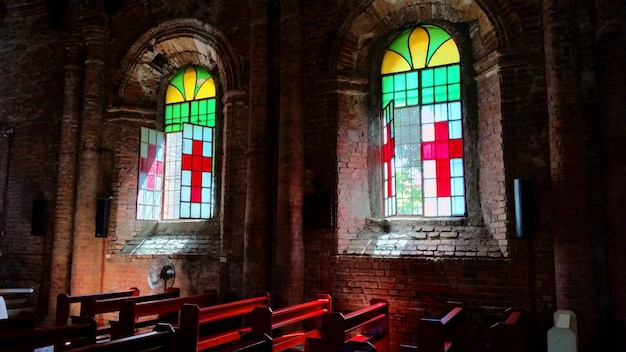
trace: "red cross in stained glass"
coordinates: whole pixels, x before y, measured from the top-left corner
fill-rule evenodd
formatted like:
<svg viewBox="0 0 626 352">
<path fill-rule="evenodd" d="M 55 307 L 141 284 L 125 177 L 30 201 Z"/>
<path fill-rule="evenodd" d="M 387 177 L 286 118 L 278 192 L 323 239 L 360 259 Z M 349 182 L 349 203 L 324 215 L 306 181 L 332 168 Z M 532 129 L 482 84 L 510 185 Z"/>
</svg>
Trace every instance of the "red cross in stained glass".
<svg viewBox="0 0 626 352">
<path fill-rule="evenodd" d="M 393 190 L 391 182 L 392 182 L 392 177 L 394 170 L 392 169 L 392 165 L 391 161 L 395 156 L 395 139 L 392 135 L 392 123 L 385 125 L 386 142 L 383 146 L 382 155 L 383 153 L 383 162 L 387 165 L 385 170 L 386 174 L 387 184 L 387 197 L 393 196 L 392 192 Z"/>
<path fill-rule="evenodd" d="M 202 183 L 203 172 L 210 173 L 212 172 L 212 157 L 203 156 L 203 141 L 199 140 L 192 140 L 192 154 L 187 154 L 183 153 L 182 158 L 182 170 L 191 171 L 191 190 L 190 201 L 193 203 L 202 203 L 202 189 L 203 181 Z"/>
</svg>

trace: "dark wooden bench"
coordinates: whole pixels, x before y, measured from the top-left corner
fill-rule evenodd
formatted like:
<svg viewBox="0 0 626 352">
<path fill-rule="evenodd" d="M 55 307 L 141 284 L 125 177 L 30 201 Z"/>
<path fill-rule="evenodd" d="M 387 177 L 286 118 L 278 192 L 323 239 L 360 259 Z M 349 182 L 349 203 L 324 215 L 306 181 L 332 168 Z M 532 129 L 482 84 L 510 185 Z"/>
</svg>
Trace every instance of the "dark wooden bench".
<svg viewBox="0 0 626 352">
<path fill-rule="evenodd" d="M 528 340 L 529 342 L 529 335 L 528 318 L 526 312 L 522 310 L 509 308 L 505 312 L 506 316 L 504 321 L 492 325 L 490 330 L 491 334 L 491 352 L 524 352 L 530 350 Z"/>
<path fill-rule="evenodd" d="M 177 347 L 179 352 L 195 352 L 204 350 L 240 340 L 243 334 L 250 331 L 250 327 L 244 324 L 246 315 L 250 314 L 256 307 L 269 307 L 269 293 L 265 295 L 247 299 L 211 306 L 203 307 L 193 304 L 185 304 L 182 309 L 180 319 L 180 328 L 178 332 L 180 342 Z M 201 331 L 204 326 L 234 319 L 236 317 L 239 321 L 235 327 L 220 328 L 212 329 L 215 330 L 203 334 Z M 256 343 L 264 339 L 259 339 Z M 245 347 L 246 343 L 241 346 Z"/>
<path fill-rule="evenodd" d="M 280 351 L 305 343 L 308 338 L 320 338 L 321 318 L 323 314 L 332 311 L 332 305 L 331 296 L 324 294 L 318 294 L 315 300 L 274 310 L 268 307 L 262 308 L 258 307 L 254 309 L 250 315 L 251 336 L 258 339 L 266 335 L 272 339 L 272 351 Z"/>
<path fill-rule="evenodd" d="M 309 347 L 308 352 L 320 352 L 349 351 L 366 349 L 370 350 L 372 349 L 381 352 L 389 352 L 389 305 L 387 300 L 383 299 L 372 299 L 369 306 L 344 314 L 337 312 L 329 312 L 322 315 L 321 326 L 321 335 L 319 339 L 309 339 L 308 344 Z"/>
<path fill-rule="evenodd" d="M 21 312 L 27 312 L 36 313 L 36 305 L 34 301 L 33 288 L 0 288 L 0 295 L 3 299 L 5 304 L 8 317 L 14 317 Z"/>
<path fill-rule="evenodd" d="M 167 292 L 163 293 L 148 295 L 142 295 L 127 297 L 121 297 L 105 299 L 100 300 L 95 297 L 90 297 L 81 303 L 80 316 L 83 316 L 95 318 L 99 314 L 112 313 L 119 312 L 123 301 L 146 302 L 180 297 L 180 288 L 168 288 Z M 98 335 L 101 336 L 110 334 L 111 326 L 108 324 L 101 325 L 99 322 L 98 331 Z"/>
<path fill-rule="evenodd" d="M 99 300 L 109 299 L 121 297 L 139 296 L 139 288 L 130 288 L 122 291 L 115 291 L 99 293 L 76 295 L 69 295 L 66 293 L 62 293 L 57 296 L 55 324 L 57 326 L 67 325 L 70 317 L 70 309 L 71 305 L 77 303 L 81 305 L 81 310 L 84 302 L 92 299 Z"/>
<path fill-rule="evenodd" d="M 417 346 L 405 345 L 401 345 L 401 349 L 405 351 L 414 350 L 421 352 L 450 352 L 462 350 L 465 343 L 465 321 L 463 308 L 457 305 L 441 318 L 422 318 L 418 321 L 417 328 Z"/>
<path fill-rule="evenodd" d="M 3 335 L 10 334 L 21 331 L 33 331 L 35 328 L 35 317 L 34 313 L 27 311 L 23 311 L 12 317 L 5 319 L 0 319 L 0 336 Z"/>
<path fill-rule="evenodd" d="M 12 332 L 14 333 L 0 335 L 0 345 L 3 352 L 8 352 L 23 351 L 50 346 L 55 346 L 55 352 L 96 343 L 96 324 L 95 320 L 91 318 L 73 317 L 71 324 L 62 326 L 35 328 L 34 330 L 28 329 Z"/>
<path fill-rule="evenodd" d="M 117 339 L 127 337 L 134 335 L 137 329 L 153 326 L 161 322 L 170 323 L 178 326 L 179 314 L 184 304 L 195 304 L 201 307 L 209 306 L 216 304 L 217 298 L 217 291 L 210 291 L 202 294 L 144 302 L 136 302 L 132 300 L 123 300 L 121 303 L 118 321 L 110 321 L 111 327 L 111 339 Z"/>
<path fill-rule="evenodd" d="M 160 323 L 155 326 L 153 331 L 142 334 L 96 344 L 69 350 L 72 352 L 177 352 L 175 341 L 175 329 L 169 324 Z"/>
</svg>

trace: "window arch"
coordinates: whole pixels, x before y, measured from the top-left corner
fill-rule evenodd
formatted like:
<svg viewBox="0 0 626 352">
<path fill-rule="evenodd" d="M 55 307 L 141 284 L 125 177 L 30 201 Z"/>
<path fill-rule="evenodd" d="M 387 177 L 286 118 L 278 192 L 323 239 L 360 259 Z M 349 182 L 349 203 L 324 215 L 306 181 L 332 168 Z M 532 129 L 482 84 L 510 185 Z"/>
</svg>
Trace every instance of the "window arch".
<svg viewBox="0 0 626 352">
<path fill-rule="evenodd" d="M 154 130 L 142 127 L 141 133 L 140 157 L 137 208 L 137 219 L 149 220 L 208 219 L 214 217 L 215 205 L 215 138 L 216 116 L 216 87 L 214 79 L 207 70 L 199 66 L 188 66 L 178 71 L 170 81 L 166 90 L 164 114 L 164 132 Z"/>
<path fill-rule="evenodd" d="M 404 30 L 391 42 L 384 54 L 381 67 L 382 97 L 383 110 L 381 114 L 383 202 L 384 216 L 407 215 L 430 217 L 453 216 L 464 216 L 466 212 L 464 170 L 463 128 L 460 55 L 456 41 L 443 29 L 433 25 L 424 25 Z"/>
</svg>

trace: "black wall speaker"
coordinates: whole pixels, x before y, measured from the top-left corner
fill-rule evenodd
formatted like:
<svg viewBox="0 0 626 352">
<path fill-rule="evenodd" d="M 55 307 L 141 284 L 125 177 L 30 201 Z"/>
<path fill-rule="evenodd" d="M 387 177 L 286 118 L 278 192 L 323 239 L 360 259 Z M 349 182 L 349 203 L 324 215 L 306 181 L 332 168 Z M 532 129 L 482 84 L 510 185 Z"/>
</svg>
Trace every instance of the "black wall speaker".
<svg viewBox="0 0 626 352">
<path fill-rule="evenodd" d="M 514 179 L 514 199 L 515 207 L 516 233 L 517 237 L 526 237 L 531 236 L 534 230 L 533 215 L 534 200 L 533 191 L 533 186 L 531 180 L 521 179 Z"/>
<path fill-rule="evenodd" d="M 36 236 L 44 236 L 45 232 L 45 214 L 46 200 L 42 199 L 37 199 L 33 201 L 31 224 L 31 235 Z"/>
<path fill-rule="evenodd" d="M 96 222 L 95 237 L 99 238 L 103 238 L 107 237 L 109 217 L 109 213 L 110 199 L 107 197 L 97 197 Z"/>
</svg>

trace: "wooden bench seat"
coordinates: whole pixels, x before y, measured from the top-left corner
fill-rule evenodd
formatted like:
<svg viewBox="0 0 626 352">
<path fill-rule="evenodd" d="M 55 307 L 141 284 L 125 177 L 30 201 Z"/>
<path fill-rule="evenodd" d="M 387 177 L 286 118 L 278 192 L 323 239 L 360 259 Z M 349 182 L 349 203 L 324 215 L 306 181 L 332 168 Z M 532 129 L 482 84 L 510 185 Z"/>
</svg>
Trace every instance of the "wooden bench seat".
<svg viewBox="0 0 626 352">
<path fill-rule="evenodd" d="M 111 339 L 117 339 L 127 337 L 134 335 L 137 329 L 153 326 L 160 322 L 170 323 L 177 326 L 179 319 L 179 314 L 184 304 L 194 304 L 203 307 L 216 304 L 217 298 L 217 291 L 210 291 L 202 294 L 144 302 L 136 302 L 132 300 L 123 300 L 121 303 L 118 321 L 111 321 Z"/>
<path fill-rule="evenodd" d="M 269 336 L 272 340 L 272 351 L 280 351 L 305 343 L 308 338 L 320 338 L 321 316 L 325 313 L 332 311 L 332 307 L 331 296 L 324 294 L 319 294 L 315 300 L 274 310 L 268 307 L 262 308 L 256 307 L 250 315 L 251 336 L 259 338 L 265 335 Z"/>
<path fill-rule="evenodd" d="M 527 314 L 524 310 L 508 308 L 505 312 L 505 320 L 492 325 L 490 330 L 491 338 L 491 352 L 524 352 L 530 350 L 528 340 L 529 342 L 529 331 Z"/>
<path fill-rule="evenodd" d="M 464 312 L 462 307 L 456 306 L 449 311 L 446 315 L 441 318 L 422 318 L 418 321 L 417 328 L 417 346 L 405 345 L 401 345 L 402 350 L 417 350 L 421 352 L 450 352 L 462 350 L 465 343 L 465 329 Z"/>
<path fill-rule="evenodd" d="M 329 312 L 322 315 L 321 326 L 321 335 L 319 339 L 310 339 L 308 342 L 309 352 L 334 352 L 351 351 L 355 349 L 361 350 L 367 346 L 367 348 L 383 352 L 389 352 L 389 305 L 387 300 L 383 299 L 372 299 L 369 306 L 344 314 L 337 312 Z"/>
<path fill-rule="evenodd" d="M 181 312 L 181 319 L 179 333 L 181 343 L 178 347 L 181 352 L 195 352 L 204 350 L 239 340 L 243 333 L 250 331 L 250 327 L 244 324 L 245 316 L 249 314 L 257 307 L 269 307 L 269 293 L 265 295 L 247 299 L 206 307 L 200 307 L 196 305 L 185 304 Z M 201 330 L 209 324 L 231 320 L 238 317 L 239 322 L 235 327 L 217 328 L 209 333 L 202 333 Z"/>
<path fill-rule="evenodd" d="M 67 352 L 177 352 L 175 341 L 175 329 L 169 324 L 163 324 L 161 323 L 156 325 L 153 331 L 138 335 L 82 347 L 76 349 L 72 349 Z"/>
<path fill-rule="evenodd" d="M 57 326 L 67 325 L 70 317 L 70 308 L 72 304 L 80 304 L 82 310 L 82 304 L 87 301 L 92 299 L 97 300 L 111 299 L 113 298 L 124 297 L 139 296 L 139 288 L 130 288 L 125 290 L 98 293 L 75 295 L 70 295 L 66 293 L 62 293 L 57 296 L 55 324 Z"/>
</svg>

